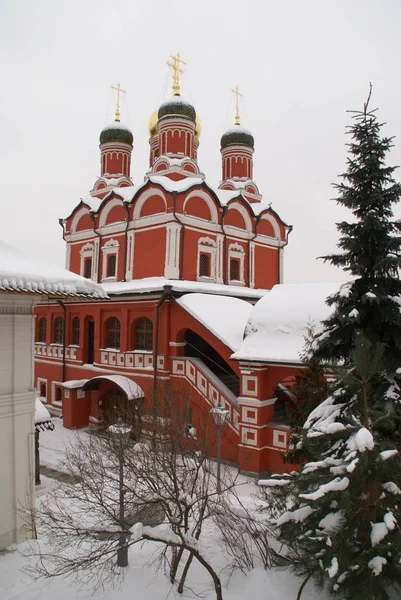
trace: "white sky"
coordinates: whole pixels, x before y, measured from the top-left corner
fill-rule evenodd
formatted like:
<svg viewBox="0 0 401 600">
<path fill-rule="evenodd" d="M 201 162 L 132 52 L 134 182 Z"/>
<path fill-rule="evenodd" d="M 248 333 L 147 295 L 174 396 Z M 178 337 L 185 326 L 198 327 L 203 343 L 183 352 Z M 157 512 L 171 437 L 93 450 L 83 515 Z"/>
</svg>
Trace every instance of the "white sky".
<svg viewBox="0 0 401 600">
<path fill-rule="evenodd" d="M 135 182 L 141 182 L 148 165 L 148 117 L 170 95 L 171 85 L 166 60 L 178 51 L 187 63 L 181 94 L 193 102 L 203 125 L 198 160 L 210 183 L 217 186 L 221 175 L 219 140 L 223 131 L 234 123 L 234 97 L 230 90 L 237 85 L 245 97 L 241 108 L 242 122 L 255 136 L 254 177 L 262 193 L 284 220 L 294 226 L 285 255 L 285 282 L 344 279 L 342 272 L 315 258 L 334 250 L 337 239 L 335 223 L 349 216 L 329 199 L 336 195 L 331 186 L 346 166 L 345 127 L 351 120 L 346 109 L 361 109 L 367 96 L 369 80 L 374 84 L 372 106 L 379 108 L 379 117 L 387 123 L 383 133 L 398 136 L 389 163 L 401 164 L 401 86 L 399 64 L 401 53 L 401 2 L 394 0 L 197 0 L 0 0 L 0 67 L 2 92 L 0 96 L 0 172 L 3 189 L 0 198 L 0 238 L 39 258 L 64 265 L 64 248 L 58 218 L 67 216 L 92 187 L 99 173 L 98 135 L 103 126 L 114 118 L 110 86 L 119 82 L 129 92 L 122 106 L 122 120 L 130 125 L 134 134 L 132 173 Z"/>
</svg>

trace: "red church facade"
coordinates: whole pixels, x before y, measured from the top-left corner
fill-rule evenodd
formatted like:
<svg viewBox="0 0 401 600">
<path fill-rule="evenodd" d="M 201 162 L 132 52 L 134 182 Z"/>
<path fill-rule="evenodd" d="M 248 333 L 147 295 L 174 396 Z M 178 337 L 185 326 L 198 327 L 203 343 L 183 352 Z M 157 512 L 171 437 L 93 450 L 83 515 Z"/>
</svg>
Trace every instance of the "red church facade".
<svg viewBox="0 0 401 600">
<path fill-rule="evenodd" d="M 238 125 L 226 132 L 221 138 L 222 180 L 218 188 L 209 185 L 198 165 L 199 126 L 194 107 L 176 94 L 151 118 L 149 143 L 150 167 L 143 184 L 136 186 L 129 176 L 134 135 L 117 120 L 102 131 L 100 137 L 101 173 L 89 197 L 82 200 L 67 218 L 60 220 L 67 249 L 65 268 L 102 284 L 110 299 L 93 302 L 66 301 L 39 306 L 36 311 L 35 380 L 40 396 L 54 414 L 63 414 L 64 426 L 70 428 L 107 425 L 106 405 L 117 392 L 129 402 L 140 404 L 144 417 L 150 413 L 152 399 L 160 386 L 175 393 L 184 391 L 190 399 L 190 410 L 186 407 L 186 421 L 200 433 L 212 407 L 221 404 L 229 411 L 223 435 L 222 458 L 252 472 L 283 471 L 282 455 L 288 448 L 288 426 L 277 418 L 277 384 L 295 373 L 295 366 L 232 360 L 231 356 L 238 347 L 229 330 L 237 328 L 241 335 L 245 329 L 247 310 L 282 279 L 283 252 L 291 228 L 263 201 L 253 177 L 254 140 L 252 134 Z M 213 302 L 218 302 L 224 313 L 218 324 L 213 316 Z M 225 323 L 224 309 L 230 316 L 231 328 Z"/>
</svg>

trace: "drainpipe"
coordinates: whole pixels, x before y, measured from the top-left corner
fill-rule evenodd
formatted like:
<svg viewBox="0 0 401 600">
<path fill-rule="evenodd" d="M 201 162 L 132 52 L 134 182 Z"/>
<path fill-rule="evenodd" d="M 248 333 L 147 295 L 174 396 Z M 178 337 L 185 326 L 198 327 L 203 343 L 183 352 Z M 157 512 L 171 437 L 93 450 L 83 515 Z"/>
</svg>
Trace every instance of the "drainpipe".
<svg viewBox="0 0 401 600">
<path fill-rule="evenodd" d="M 260 219 L 260 215 L 256 217 L 255 229 L 255 233 L 253 237 L 249 239 L 248 240 L 248 288 L 250 288 L 251 278 L 251 261 L 250 244 L 257 236 L 257 227 L 259 223 Z"/>
<path fill-rule="evenodd" d="M 65 233 L 64 220 L 61 218 L 58 219 L 59 224 L 62 228 L 63 232 L 63 241 L 67 241 L 65 239 Z"/>
<path fill-rule="evenodd" d="M 156 306 L 155 334 L 155 347 L 153 359 L 154 365 L 153 364 L 154 370 L 153 393 L 154 397 L 154 408 L 156 403 L 155 404 L 157 385 L 157 376 L 158 368 L 157 364 L 159 344 L 159 327 L 160 309 L 164 301 L 171 298 L 172 285 L 164 285 L 163 292 Z"/>
<path fill-rule="evenodd" d="M 128 243 L 128 237 L 129 217 L 129 207 L 127 202 L 124 202 L 124 206 L 126 210 L 127 214 L 127 221 L 125 231 L 125 238 L 124 259 L 124 266 L 123 281 L 126 281 L 127 263 Z"/>
<path fill-rule="evenodd" d="M 64 302 L 58 300 L 58 304 L 63 308 L 63 342 L 62 357 L 62 382 L 66 381 L 65 380 L 66 368 L 66 362 L 65 358 L 66 352 L 66 328 L 67 322 L 66 324 L 67 318 L 66 320 L 67 314 L 67 308 Z"/>
<path fill-rule="evenodd" d="M 181 226 L 182 233 L 180 241 L 180 245 L 179 268 L 179 279 L 182 280 L 183 278 L 184 254 L 184 243 L 185 229 L 185 225 L 178 217 L 176 213 L 176 205 L 177 191 L 172 191 L 173 199 L 173 217 Z"/>
<path fill-rule="evenodd" d="M 101 243 L 102 239 L 101 235 L 97 230 L 96 232 L 95 223 L 95 216 L 92 212 L 88 212 L 93 222 L 93 229 L 94 233 L 98 236 L 99 240 L 98 256 L 97 267 L 97 281 L 99 284 L 100 280 L 100 267 L 101 247 Z"/>
<path fill-rule="evenodd" d="M 225 205 L 223 208 L 222 220 L 221 225 L 223 233 L 223 284 L 227 284 L 228 282 L 227 271 L 227 236 L 224 227 L 224 218 L 228 211 L 228 207 Z"/>
</svg>

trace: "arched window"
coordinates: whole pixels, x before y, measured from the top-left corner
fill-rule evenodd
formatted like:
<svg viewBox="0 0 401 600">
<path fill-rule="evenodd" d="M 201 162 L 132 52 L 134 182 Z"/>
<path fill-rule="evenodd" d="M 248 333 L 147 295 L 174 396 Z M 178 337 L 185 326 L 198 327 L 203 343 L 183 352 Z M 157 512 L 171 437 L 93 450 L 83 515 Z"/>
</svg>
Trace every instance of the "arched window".
<svg viewBox="0 0 401 600">
<path fill-rule="evenodd" d="M 144 317 L 137 320 L 135 324 L 134 335 L 134 349 L 139 350 L 151 351 L 153 344 L 153 324 L 151 320 Z"/>
<path fill-rule="evenodd" d="M 107 321 L 106 328 L 106 346 L 109 348 L 120 349 L 120 322 L 117 318 L 113 317 Z"/>
<path fill-rule="evenodd" d="M 71 344 L 79 346 L 80 342 L 80 321 L 79 317 L 75 317 L 72 319 L 71 332 Z"/>
<path fill-rule="evenodd" d="M 47 320 L 44 316 L 39 319 L 38 332 L 38 341 L 41 342 L 46 343 Z"/>
<path fill-rule="evenodd" d="M 107 277 L 112 277 L 116 275 L 116 255 L 114 254 L 110 254 L 107 258 Z"/>
<path fill-rule="evenodd" d="M 56 317 L 54 321 L 53 332 L 53 343 L 60 344 L 64 343 L 63 342 L 64 329 L 63 318 L 61 317 Z"/>
</svg>

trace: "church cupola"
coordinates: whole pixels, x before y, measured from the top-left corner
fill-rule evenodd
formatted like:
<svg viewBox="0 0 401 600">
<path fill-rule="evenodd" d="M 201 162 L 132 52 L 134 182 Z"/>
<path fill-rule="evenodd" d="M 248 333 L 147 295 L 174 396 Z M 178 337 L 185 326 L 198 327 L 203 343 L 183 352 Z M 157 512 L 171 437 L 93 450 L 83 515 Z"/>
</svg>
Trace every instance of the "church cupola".
<svg viewBox="0 0 401 600">
<path fill-rule="evenodd" d="M 117 100 L 115 117 L 115 121 L 104 128 L 100 134 L 101 166 L 101 177 L 114 177 L 121 176 L 130 177 L 131 155 L 133 147 L 133 135 L 129 127 L 120 122 L 120 93 L 124 92 L 118 83 L 118 87 L 112 88 L 117 90 Z"/>
<path fill-rule="evenodd" d="M 172 62 L 167 63 L 171 68 L 173 72 L 173 97 L 169 100 L 161 105 L 158 111 L 158 121 L 157 123 L 159 154 L 182 158 L 184 156 L 195 159 L 196 153 L 195 131 L 196 125 L 196 113 L 194 107 L 187 101 L 181 97 L 179 79 L 180 75 L 183 71 L 181 65 L 185 64 L 180 58 L 179 53 L 175 56 L 172 56 Z"/>
<path fill-rule="evenodd" d="M 240 125 L 240 120 L 238 99 L 241 95 L 238 91 L 238 86 L 233 91 L 236 95 L 236 110 L 235 125 L 224 133 L 221 139 L 222 171 L 222 177 L 223 181 L 231 179 L 237 181 L 245 181 L 253 179 L 253 163 L 254 141 L 252 133 Z"/>
</svg>

